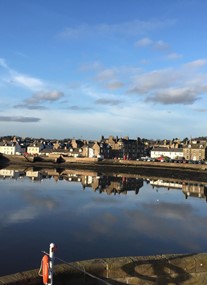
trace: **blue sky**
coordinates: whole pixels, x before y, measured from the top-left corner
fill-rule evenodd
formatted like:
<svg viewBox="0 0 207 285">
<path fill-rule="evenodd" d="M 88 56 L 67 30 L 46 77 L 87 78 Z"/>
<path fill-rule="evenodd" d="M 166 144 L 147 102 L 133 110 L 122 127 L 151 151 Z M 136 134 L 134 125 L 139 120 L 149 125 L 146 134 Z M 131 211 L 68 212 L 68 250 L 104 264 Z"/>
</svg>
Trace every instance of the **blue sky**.
<svg viewBox="0 0 207 285">
<path fill-rule="evenodd" d="M 53 138 L 75 138 L 98 139 L 103 135 L 107 137 L 111 135 L 148 138 L 181 138 L 207 135 L 205 129 L 207 114 L 207 39 L 206 35 L 207 17 L 207 1 L 203 0 L 70 0 L 0 0 L 0 135 L 14 135 Z"/>
</svg>

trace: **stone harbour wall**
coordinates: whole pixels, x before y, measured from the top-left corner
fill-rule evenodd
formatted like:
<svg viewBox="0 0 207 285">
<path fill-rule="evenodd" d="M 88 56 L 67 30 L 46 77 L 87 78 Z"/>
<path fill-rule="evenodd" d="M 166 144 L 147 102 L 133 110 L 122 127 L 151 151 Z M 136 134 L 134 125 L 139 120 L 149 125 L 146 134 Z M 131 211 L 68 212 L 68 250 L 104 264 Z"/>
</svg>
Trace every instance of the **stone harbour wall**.
<svg viewBox="0 0 207 285">
<path fill-rule="evenodd" d="M 76 269 L 75 267 L 94 275 L 97 276 L 110 284 L 137 284 L 141 285 L 156 284 L 162 285 L 171 284 L 177 284 L 182 285 L 191 284 L 202 285 L 207 284 L 207 253 L 201 253 L 199 254 L 171 255 L 167 255 L 135 257 L 106 258 L 89 260 L 65 264 L 56 265 L 54 272 L 54 285 L 59 285 L 74 284 L 78 285 L 87 284 L 105 284 L 100 281 L 90 277 Z M 0 277 L 0 285 L 37 285 L 42 284 L 42 279 L 38 275 L 38 270 L 33 270 Z"/>
</svg>

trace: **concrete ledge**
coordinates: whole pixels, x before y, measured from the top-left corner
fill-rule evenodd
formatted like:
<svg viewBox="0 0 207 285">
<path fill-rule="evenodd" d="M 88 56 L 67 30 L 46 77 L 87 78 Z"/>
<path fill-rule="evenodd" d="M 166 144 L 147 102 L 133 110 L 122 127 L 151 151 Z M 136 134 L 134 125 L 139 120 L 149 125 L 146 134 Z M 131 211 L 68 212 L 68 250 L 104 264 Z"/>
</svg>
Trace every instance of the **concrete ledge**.
<svg viewBox="0 0 207 285">
<path fill-rule="evenodd" d="M 91 278 L 73 267 L 78 267 L 82 270 L 88 272 L 105 280 L 111 284 L 157 284 L 161 285 L 172 284 L 178 284 L 182 285 L 189 284 L 197 284 L 202 285 L 207 284 L 207 253 L 202 253 L 198 254 L 174 255 L 145 256 L 112 258 L 88 260 L 66 264 L 55 265 L 54 282 L 55 285 L 75 284 L 101 284 L 98 280 Z M 37 285 L 42 284 L 42 278 L 38 276 L 38 270 L 33 270 L 0 277 L 0 285 Z"/>
</svg>

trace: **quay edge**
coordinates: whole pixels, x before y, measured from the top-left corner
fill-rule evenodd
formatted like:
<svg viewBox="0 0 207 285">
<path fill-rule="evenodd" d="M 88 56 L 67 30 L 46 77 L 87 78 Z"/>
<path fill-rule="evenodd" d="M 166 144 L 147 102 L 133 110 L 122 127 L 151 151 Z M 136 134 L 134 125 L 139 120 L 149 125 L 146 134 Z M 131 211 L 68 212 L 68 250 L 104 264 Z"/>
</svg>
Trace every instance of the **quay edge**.
<svg viewBox="0 0 207 285">
<path fill-rule="evenodd" d="M 85 271 L 97 276 L 111 284 L 157 284 L 161 285 L 172 284 L 176 284 L 183 285 L 188 284 L 207 285 L 207 253 L 199 253 L 197 254 L 182 254 L 147 256 L 124 257 L 114 258 L 95 259 L 63 264 L 55 265 L 54 274 L 54 285 L 63 285 L 74 284 L 78 285 L 87 284 L 101 284 L 101 282 L 84 274 L 73 267 L 78 267 Z M 1 277 L 0 278 L 0 285 L 38 285 L 42 284 L 42 278 L 38 274 L 38 269 L 27 271 Z"/>
<path fill-rule="evenodd" d="M 67 158 L 63 163 L 58 163 L 53 160 L 48 159 L 39 157 L 37 161 L 27 161 L 24 156 L 8 156 L 4 155 L 0 160 L 0 168 L 7 168 L 14 167 L 15 169 L 19 167 L 35 167 L 36 169 L 51 168 L 71 169 L 84 170 L 91 170 L 105 174 L 109 174 L 113 173 L 117 175 L 123 174 L 136 174 L 146 178 L 149 177 L 176 178 L 185 181 L 192 181 L 207 182 L 207 165 L 174 163 L 148 162 L 141 161 L 123 160 L 108 160 L 98 161 L 97 158 Z"/>
</svg>

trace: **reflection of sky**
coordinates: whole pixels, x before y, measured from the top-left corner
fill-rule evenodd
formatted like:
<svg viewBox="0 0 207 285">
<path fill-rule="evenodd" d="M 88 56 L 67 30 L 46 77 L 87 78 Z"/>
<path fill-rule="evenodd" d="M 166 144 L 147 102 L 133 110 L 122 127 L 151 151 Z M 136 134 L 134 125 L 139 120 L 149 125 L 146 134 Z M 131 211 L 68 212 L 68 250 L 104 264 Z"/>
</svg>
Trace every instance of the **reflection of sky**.
<svg viewBox="0 0 207 285">
<path fill-rule="evenodd" d="M 0 180 L 0 205 L 1 209 L 0 224 L 0 244 L 4 244 L 0 251 L 3 256 L 17 255 L 13 259 L 5 260 L 5 264 L 0 269 L 0 275 L 38 267 L 41 257 L 41 250 L 47 250 L 50 242 L 55 242 L 58 246 L 57 256 L 69 261 L 102 257 L 145 255 L 151 254 L 195 252 L 206 251 L 207 221 L 207 205 L 205 200 L 191 197 L 186 200 L 184 195 L 180 189 L 169 190 L 165 188 L 153 189 L 150 185 L 145 183 L 136 196 L 133 190 L 127 194 L 113 195 L 102 194 L 87 187 L 83 191 L 82 184 L 64 181 L 45 180 L 41 183 L 33 183 L 29 180 L 24 179 L 16 181 Z"/>
</svg>

